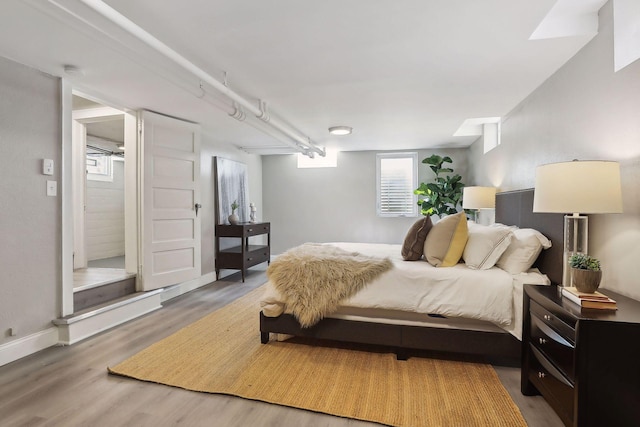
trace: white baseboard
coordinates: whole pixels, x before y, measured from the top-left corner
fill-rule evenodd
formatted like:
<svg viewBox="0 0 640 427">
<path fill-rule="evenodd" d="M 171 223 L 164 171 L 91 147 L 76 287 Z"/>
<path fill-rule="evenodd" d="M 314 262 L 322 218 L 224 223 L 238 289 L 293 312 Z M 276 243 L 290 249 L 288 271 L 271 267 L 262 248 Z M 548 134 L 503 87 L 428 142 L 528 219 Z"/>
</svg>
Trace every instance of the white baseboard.
<svg viewBox="0 0 640 427">
<path fill-rule="evenodd" d="M 57 326 L 14 340 L 0 346 L 0 366 L 4 365 L 52 346 L 60 344 L 67 345 L 73 344 L 79 341 L 160 308 L 162 303 L 166 301 L 208 284 L 216 280 L 215 272 L 211 272 L 192 280 L 169 287 L 155 296 L 136 303 L 120 307 L 80 321 L 69 323 L 58 322 Z"/>
<path fill-rule="evenodd" d="M 181 295 L 216 281 L 216 277 L 215 272 L 211 272 L 194 279 L 166 288 L 161 295 L 161 301 L 164 302 Z"/>
<path fill-rule="evenodd" d="M 97 311 L 93 313 L 66 321 L 57 321 L 59 332 L 59 344 L 69 345 L 73 344 L 121 324 L 161 308 L 160 292 L 156 291 L 150 291 L 150 292 L 135 300 Z"/>
<path fill-rule="evenodd" d="M 9 342 L 0 346 L 0 366 L 4 365 L 49 347 L 56 345 L 58 342 L 58 327 L 51 327 L 44 330 Z"/>
</svg>

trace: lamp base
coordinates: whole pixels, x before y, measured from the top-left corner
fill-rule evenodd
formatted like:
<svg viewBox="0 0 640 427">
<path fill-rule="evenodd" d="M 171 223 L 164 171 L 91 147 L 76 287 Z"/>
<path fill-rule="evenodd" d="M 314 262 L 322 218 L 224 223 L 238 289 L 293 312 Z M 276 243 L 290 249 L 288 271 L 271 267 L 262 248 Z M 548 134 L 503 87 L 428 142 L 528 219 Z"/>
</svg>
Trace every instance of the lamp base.
<svg viewBox="0 0 640 427">
<path fill-rule="evenodd" d="M 588 251 L 588 217 L 575 213 L 572 215 L 565 215 L 564 232 L 563 270 L 563 286 L 572 286 L 572 269 L 569 262 L 572 255 L 580 253 L 586 254 Z"/>
</svg>

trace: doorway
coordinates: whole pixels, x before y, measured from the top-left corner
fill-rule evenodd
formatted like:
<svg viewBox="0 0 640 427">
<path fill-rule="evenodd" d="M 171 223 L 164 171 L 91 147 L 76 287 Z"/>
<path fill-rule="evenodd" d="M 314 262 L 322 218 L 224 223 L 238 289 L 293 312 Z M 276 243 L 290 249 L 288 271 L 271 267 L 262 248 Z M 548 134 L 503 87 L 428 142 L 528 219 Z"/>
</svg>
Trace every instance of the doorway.
<svg viewBox="0 0 640 427">
<path fill-rule="evenodd" d="M 72 99 L 73 140 L 74 256 L 73 268 L 74 311 L 105 301 L 85 301 L 87 297 L 79 298 L 77 295 L 104 294 L 105 290 L 89 292 L 90 290 L 100 288 L 124 281 L 128 283 L 126 291 L 118 290 L 118 295 L 135 291 L 135 285 L 132 285 L 135 272 L 126 272 L 125 216 L 125 113 L 75 94 Z"/>
<path fill-rule="evenodd" d="M 96 308 L 95 300 L 91 305 L 78 303 L 78 294 L 87 292 L 87 299 L 108 294 L 124 302 L 129 293 L 151 290 L 199 278 L 201 273 L 199 200 L 200 196 L 200 130 L 197 124 L 145 110 L 137 112 L 125 111 L 109 107 L 76 92 L 68 92 L 67 105 L 71 106 L 68 152 L 65 156 L 72 172 L 65 186 L 68 190 L 63 206 L 72 198 L 68 211 L 73 214 L 63 217 L 63 235 L 67 236 L 65 253 L 69 255 L 68 267 L 63 269 L 63 316 L 78 314 L 80 306 Z M 119 162 L 124 162 L 124 269 L 122 269 L 122 252 L 94 252 L 90 246 L 96 224 L 90 224 L 92 186 L 104 185 L 87 180 L 88 172 L 103 176 L 102 180 L 116 180 L 110 176 L 121 166 Z M 121 228 L 103 231 L 113 240 L 121 240 Z M 118 281 L 121 286 L 107 292 L 103 285 L 110 285 Z M 105 278 L 101 276 L 108 270 L 123 276 Z M 124 160 L 119 159 L 121 151 L 121 141 L 124 142 Z M 106 162 L 102 157 L 111 157 L 111 163 Z M 85 275 L 82 283 L 79 272 Z M 117 128 L 117 133 L 107 133 Z"/>
</svg>

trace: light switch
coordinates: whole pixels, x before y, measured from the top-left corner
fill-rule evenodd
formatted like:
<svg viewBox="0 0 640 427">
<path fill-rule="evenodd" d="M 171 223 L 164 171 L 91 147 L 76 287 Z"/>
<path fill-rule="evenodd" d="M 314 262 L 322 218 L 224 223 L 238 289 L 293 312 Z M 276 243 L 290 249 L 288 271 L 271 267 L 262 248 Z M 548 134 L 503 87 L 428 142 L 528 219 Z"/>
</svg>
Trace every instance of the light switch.
<svg viewBox="0 0 640 427">
<path fill-rule="evenodd" d="M 54 173 L 54 163 L 52 159 L 43 159 L 43 169 L 42 173 L 45 175 L 53 175 Z"/>
<path fill-rule="evenodd" d="M 57 181 L 48 181 L 50 180 L 46 181 L 47 185 L 46 189 L 47 195 L 48 196 L 53 196 L 53 197 L 57 196 Z"/>
</svg>

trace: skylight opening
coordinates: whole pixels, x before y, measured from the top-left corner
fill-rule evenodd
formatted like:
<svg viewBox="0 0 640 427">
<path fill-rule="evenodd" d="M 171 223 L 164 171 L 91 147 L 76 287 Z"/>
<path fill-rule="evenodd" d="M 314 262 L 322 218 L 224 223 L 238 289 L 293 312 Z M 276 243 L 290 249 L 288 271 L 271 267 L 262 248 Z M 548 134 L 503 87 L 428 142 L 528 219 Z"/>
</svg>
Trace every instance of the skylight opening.
<svg viewBox="0 0 640 427">
<path fill-rule="evenodd" d="M 484 153 L 486 153 L 499 145 L 501 141 L 501 117 L 486 117 L 484 118 L 474 118 L 466 119 L 454 134 L 454 136 L 482 136 Z"/>
</svg>

